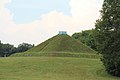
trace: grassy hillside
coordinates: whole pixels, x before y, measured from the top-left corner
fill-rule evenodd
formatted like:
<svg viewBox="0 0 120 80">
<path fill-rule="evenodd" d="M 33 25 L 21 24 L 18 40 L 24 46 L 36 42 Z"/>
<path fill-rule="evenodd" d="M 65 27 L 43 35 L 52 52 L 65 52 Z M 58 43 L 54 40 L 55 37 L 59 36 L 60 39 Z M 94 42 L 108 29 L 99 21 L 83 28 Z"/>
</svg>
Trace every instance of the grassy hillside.
<svg viewBox="0 0 120 80">
<path fill-rule="evenodd" d="M 28 51 L 26 52 L 58 52 L 56 51 L 65 52 L 82 52 L 80 53 L 86 52 L 93 53 L 94 51 L 90 48 L 80 42 L 81 41 L 76 40 L 73 38 L 67 35 L 57 35 L 53 37 L 44 42 L 39 45 Z"/>
<path fill-rule="evenodd" d="M 99 59 L 78 58 L 54 57 L 16 57 L 10 57 L 8 58 L 0 58 L 0 80 L 120 80 L 120 78 L 113 77 L 107 74 L 104 70 L 104 68 Z"/>
<path fill-rule="evenodd" d="M 37 56 L 43 55 L 43 56 L 47 54 L 48 55 L 54 55 L 52 56 L 57 55 L 55 56 L 59 55 L 57 56 L 62 55 L 65 53 L 66 53 L 64 56 L 67 56 L 67 54 L 68 52 L 68 56 L 69 56 L 73 54 L 74 57 L 75 53 L 90 53 L 92 54 L 97 53 L 95 51 L 90 48 L 79 41 L 73 38 L 68 35 L 57 35 L 53 37 L 44 42 L 33 48 L 29 50 L 24 53 L 21 54 L 20 52 L 20 55 L 31 54 L 31 56 L 35 55 L 39 55 Z M 12 55 L 15 56 L 19 56 L 19 52 L 18 54 Z M 62 54 L 59 54 L 60 53 Z"/>
</svg>

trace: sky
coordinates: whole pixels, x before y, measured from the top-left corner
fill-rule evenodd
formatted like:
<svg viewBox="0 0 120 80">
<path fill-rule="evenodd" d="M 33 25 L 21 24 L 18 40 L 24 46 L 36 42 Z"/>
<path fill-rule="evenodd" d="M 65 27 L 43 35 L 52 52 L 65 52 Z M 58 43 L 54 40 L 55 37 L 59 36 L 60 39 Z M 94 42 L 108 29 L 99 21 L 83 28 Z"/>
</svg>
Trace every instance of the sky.
<svg viewBox="0 0 120 80">
<path fill-rule="evenodd" d="M 0 0 L 0 40 L 4 43 L 8 43 L 12 44 L 16 46 L 19 44 L 24 42 L 37 45 L 42 42 L 58 34 L 58 31 L 67 31 L 68 34 L 71 35 L 76 32 L 81 32 L 82 30 L 86 30 L 94 28 L 94 25 L 97 19 L 100 18 L 100 11 L 102 7 L 103 0 Z"/>
</svg>

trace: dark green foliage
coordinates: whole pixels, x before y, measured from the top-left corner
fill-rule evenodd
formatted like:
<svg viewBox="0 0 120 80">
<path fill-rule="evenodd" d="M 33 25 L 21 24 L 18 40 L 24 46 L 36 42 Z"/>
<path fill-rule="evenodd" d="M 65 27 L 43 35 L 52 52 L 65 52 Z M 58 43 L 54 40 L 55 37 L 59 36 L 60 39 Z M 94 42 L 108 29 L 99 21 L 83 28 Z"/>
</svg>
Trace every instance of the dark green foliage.
<svg viewBox="0 0 120 80">
<path fill-rule="evenodd" d="M 2 49 L 2 44 L 0 40 L 0 55 L 1 57 Z"/>
<path fill-rule="evenodd" d="M 7 44 L 9 43 L 5 44 L 1 43 L 1 40 L 0 43 L 0 57 L 6 57 L 11 55 L 12 54 L 19 52 L 24 52 L 33 47 L 35 46 L 27 43 L 19 44 L 17 48 L 15 47 L 13 46 L 15 45 Z"/>
<path fill-rule="evenodd" d="M 79 40 L 86 45 L 97 51 L 96 43 L 94 37 L 94 29 L 90 30 L 86 30 L 79 33 L 75 33 L 71 36 L 74 38 Z"/>
<path fill-rule="evenodd" d="M 35 46 L 27 43 L 21 43 L 23 44 L 19 44 L 17 48 L 17 52 L 24 52 L 32 48 L 33 47 Z"/>
<path fill-rule="evenodd" d="M 107 72 L 115 76 L 120 76 L 120 0 L 104 0 L 103 7 L 101 11 L 101 19 L 97 20 L 96 25 L 96 38 L 97 44 L 99 51 L 103 56 L 102 60 L 106 69 Z"/>
<path fill-rule="evenodd" d="M 0 48 L 1 46 L 0 51 L 0 56 L 2 57 L 6 57 L 16 52 L 16 48 L 12 45 L 8 44 L 2 44 L 1 42 Z"/>
<path fill-rule="evenodd" d="M 2 47 L 4 56 L 6 56 L 6 57 L 16 52 L 16 48 L 12 45 L 8 44 L 4 44 Z"/>
</svg>

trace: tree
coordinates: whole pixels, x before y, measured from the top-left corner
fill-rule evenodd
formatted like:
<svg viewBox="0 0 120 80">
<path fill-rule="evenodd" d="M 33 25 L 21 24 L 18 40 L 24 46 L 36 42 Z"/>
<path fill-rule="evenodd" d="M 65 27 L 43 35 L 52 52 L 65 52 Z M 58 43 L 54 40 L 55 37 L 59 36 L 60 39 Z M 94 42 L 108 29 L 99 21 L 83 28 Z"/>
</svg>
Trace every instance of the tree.
<svg viewBox="0 0 120 80">
<path fill-rule="evenodd" d="M 14 53 L 16 52 L 14 51 L 16 51 L 14 46 L 9 44 L 1 44 L 1 52 L 0 56 L 2 57 L 6 57 Z"/>
<path fill-rule="evenodd" d="M 107 72 L 112 75 L 116 76 L 120 76 L 120 0 L 104 0 L 104 1 L 101 12 L 101 19 L 97 20 L 95 25 L 96 27 L 96 40 L 99 51 L 100 54 L 101 52 L 102 56 L 103 54 L 102 61 L 105 67 Z"/>
<path fill-rule="evenodd" d="M 94 37 L 94 29 L 90 30 L 86 30 L 79 33 L 75 33 L 71 36 L 74 38 L 79 40 L 83 43 L 95 50 L 97 51 L 96 45 Z"/>
<path fill-rule="evenodd" d="M 21 43 L 23 44 L 19 44 L 17 48 L 17 52 L 23 52 L 27 51 L 27 50 L 32 48 L 33 47 L 35 46 L 27 43 Z"/>
<path fill-rule="evenodd" d="M 0 40 L 0 57 L 2 53 L 2 44 Z"/>
<path fill-rule="evenodd" d="M 13 45 L 8 44 L 4 44 L 2 47 L 4 56 L 6 56 L 6 57 L 10 55 L 15 52 L 15 49 Z"/>
</svg>

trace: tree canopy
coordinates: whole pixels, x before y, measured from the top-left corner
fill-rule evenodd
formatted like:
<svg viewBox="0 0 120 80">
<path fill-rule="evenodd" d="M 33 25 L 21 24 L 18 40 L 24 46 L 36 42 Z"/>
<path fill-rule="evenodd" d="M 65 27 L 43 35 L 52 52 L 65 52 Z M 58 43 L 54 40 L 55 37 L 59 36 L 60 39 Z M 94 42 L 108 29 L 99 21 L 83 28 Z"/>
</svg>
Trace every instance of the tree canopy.
<svg viewBox="0 0 120 80">
<path fill-rule="evenodd" d="M 115 76 L 120 76 L 120 0 L 104 0 L 101 12 L 101 19 L 97 20 L 96 23 L 96 40 L 99 51 L 103 56 L 102 60 L 107 72 Z"/>
</svg>

